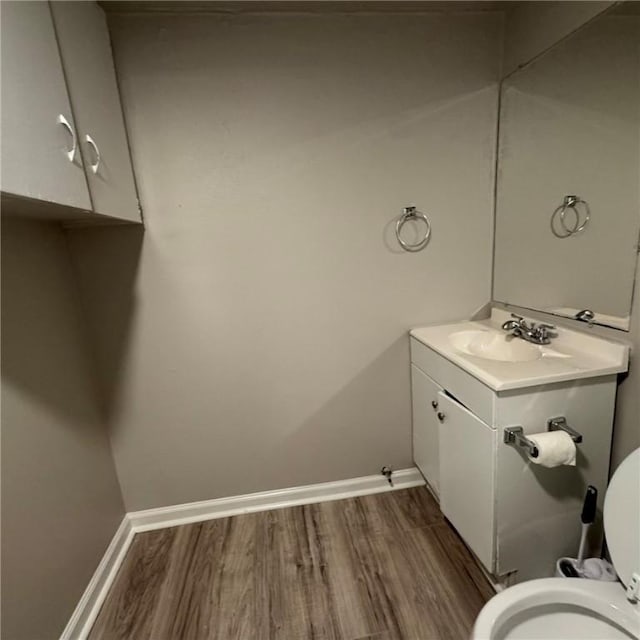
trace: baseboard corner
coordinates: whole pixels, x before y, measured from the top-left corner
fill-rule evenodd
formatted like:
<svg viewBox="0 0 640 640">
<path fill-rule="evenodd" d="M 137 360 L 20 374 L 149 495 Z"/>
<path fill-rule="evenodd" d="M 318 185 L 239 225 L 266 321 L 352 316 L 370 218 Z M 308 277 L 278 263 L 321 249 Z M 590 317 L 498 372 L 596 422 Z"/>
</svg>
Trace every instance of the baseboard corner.
<svg viewBox="0 0 640 640">
<path fill-rule="evenodd" d="M 88 635 L 127 552 L 135 533 L 131 524 L 129 516 L 125 514 L 91 579 L 60 637 L 60 640 L 84 640 Z"/>
<path fill-rule="evenodd" d="M 88 635 L 136 533 L 241 514 L 342 499 L 426 485 L 425 481 L 417 468 L 411 467 L 393 472 L 393 485 L 388 484 L 387 479 L 378 474 L 335 481 L 182 504 L 127 513 L 121 523 L 91 579 L 62 634 L 59 640 L 85 640 Z"/>
</svg>

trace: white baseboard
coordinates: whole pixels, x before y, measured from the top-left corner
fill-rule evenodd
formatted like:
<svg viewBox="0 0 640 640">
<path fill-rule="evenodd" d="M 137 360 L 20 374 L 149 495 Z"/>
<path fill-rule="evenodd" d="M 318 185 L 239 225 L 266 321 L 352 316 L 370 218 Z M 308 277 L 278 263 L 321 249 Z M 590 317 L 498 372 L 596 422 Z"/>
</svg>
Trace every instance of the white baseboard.
<svg viewBox="0 0 640 640">
<path fill-rule="evenodd" d="M 135 534 L 140 532 L 248 513 L 342 499 L 425 485 L 425 481 L 416 467 L 393 472 L 393 487 L 380 474 L 337 481 L 183 504 L 128 513 L 120 525 L 65 629 L 60 640 L 84 640 L 88 635 Z"/>
<path fill-rule="evenodd" d="M 380 474 L 337 481 L 256 493 L 177 505 L 128 513 L 134 531 L 139 532 L 242 514 L 346 498 L 424 485 L 424 480 L 417 468 L 410 468 L 393 472 L 393 488 Z"/>
<path fill-rule="evenodd" d="M 125 515 L 73 613 L 59 640 L 82 640 L 88 636 L 103 603 L 128 550 L 135 533 L 127 515 Z"/>
</svg>

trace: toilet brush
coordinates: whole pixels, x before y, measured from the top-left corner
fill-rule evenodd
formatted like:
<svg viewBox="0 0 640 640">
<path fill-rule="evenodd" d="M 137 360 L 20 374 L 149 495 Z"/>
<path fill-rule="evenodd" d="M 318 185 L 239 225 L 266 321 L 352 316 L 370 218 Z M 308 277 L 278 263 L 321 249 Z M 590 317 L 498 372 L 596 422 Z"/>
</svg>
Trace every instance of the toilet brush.
<svg viewBox="0 0 640 640">
<path fill-rule="evenodd" d="M 598 492 L 594 486 L 589 485 L 586 492 L 581 515 L 582 528 L 579 549 L 575 568 L 579 571 L 582 569 L 586 553 L 588 531 L 595 519 Z"/>
<path fill-rule="evenodd" d="M 556 562 L 556 576 L 568 578 L 585 578 L 604 581 L 616 581 L 617 577 L 614 569 L 610 562 L 601 558 L 585 558 L 587 550 L 587 537 L 588 531 L 595 519 L 598 493 L 596 488 L 589 484 L 585 497 L 581 517 L 582 526 L 580 543 L 577 558 L 562 557 Z"/>
<path fill-rule="evenodd" d="M 559 558 L 556 564 L 556 576 L 563 577 L 577 578 L 586 577 L 583 565 L 587 549 L 587 537 L 588 531 L 595 518 L 597 499 L 597 489 L 591 485 L 588 485 L 581 514 L 582 529 L 577 559 L 568 557 Z"/>
</svg>

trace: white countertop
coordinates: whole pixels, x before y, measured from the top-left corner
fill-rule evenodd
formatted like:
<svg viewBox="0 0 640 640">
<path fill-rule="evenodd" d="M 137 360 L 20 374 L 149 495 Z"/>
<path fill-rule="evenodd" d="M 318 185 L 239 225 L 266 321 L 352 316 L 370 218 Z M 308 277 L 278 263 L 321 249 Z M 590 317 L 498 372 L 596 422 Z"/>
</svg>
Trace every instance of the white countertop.
<svg viewBox="0 0 640 640">
<path fill-rule="evenodd" d="M 536 360 L 521 362 L 510 362 L 491 360 L 461 352 L 450 343 L 449 336 L 457 332 L 471 330 L 502 331 L 501 326 L 504 321 L 510 319 L 510 313 L 494 308 L 490 319 L 481 321 L 470 321 L 412 329 L 409 335 L 432 349 L 494 390 L 499 391 L 621 373 L 628 370 L 629 349 L 627 345 L 562 327 L 556 329 L 557 336 L 548 347 L 541 347 L 542 357 Z M 566 357 L 553 357 L 551 352 L 558 352 Z"/>
</svg>

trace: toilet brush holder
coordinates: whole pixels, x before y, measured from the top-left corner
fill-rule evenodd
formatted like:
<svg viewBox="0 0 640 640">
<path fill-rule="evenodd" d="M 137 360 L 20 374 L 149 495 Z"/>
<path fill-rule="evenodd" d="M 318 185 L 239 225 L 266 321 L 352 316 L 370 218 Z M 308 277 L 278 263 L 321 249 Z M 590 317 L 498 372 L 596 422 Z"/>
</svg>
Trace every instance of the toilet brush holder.
<svg viewBox="0 0 640 640">
<path fill-rule="evenodd" d="M 558 559 L 556 563 L 556 567 L 555 576 L 562 578 L 577 578 L 581 577 L 576 569 L 576 559 L 568 557 L 563 557 Z"/>
<path fill-rule="evenodd" d="M 613 567 L 607 560 L 599 558 L 588 558 L 579 563 L 577 558 L 565 557 L 557 559 L 556 566 L 555 576 L 563 578 L 579 578 L 603 581 L 613 582 L 617 581 L 617 576 Z"/>
</svg>

